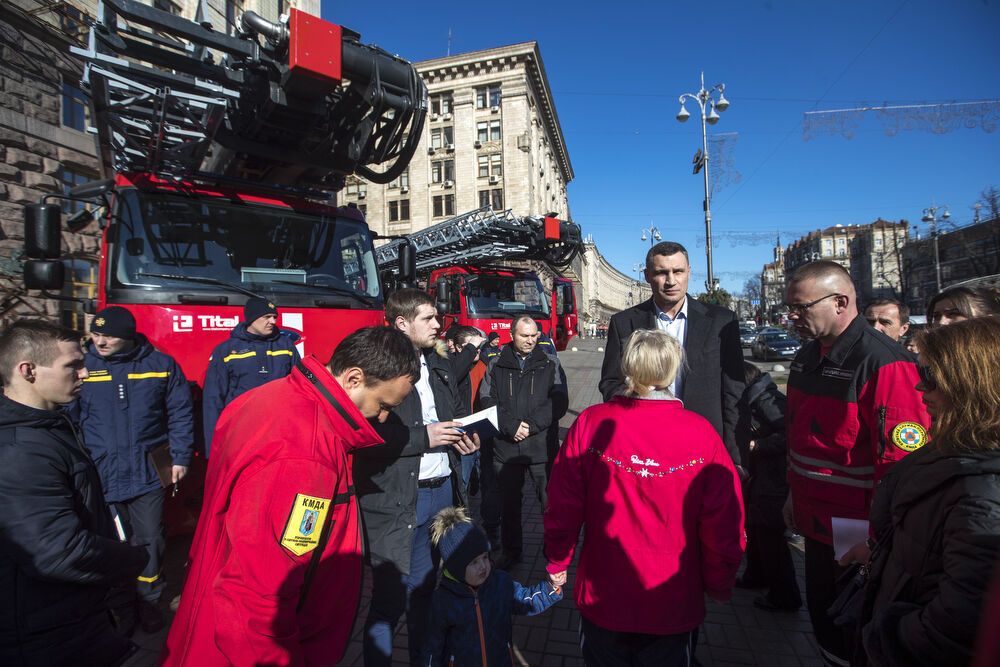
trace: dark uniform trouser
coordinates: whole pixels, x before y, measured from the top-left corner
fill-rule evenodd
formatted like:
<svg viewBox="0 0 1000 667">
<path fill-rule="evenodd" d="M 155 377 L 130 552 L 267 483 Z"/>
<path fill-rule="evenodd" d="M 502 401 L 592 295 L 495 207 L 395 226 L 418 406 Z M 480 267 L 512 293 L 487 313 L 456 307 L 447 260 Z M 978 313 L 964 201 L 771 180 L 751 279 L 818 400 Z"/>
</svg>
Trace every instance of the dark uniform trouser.
<svg viewBox="0 0 1000 667">
<path fill-rule="evenodd" d="M 692 663 L 694 641 L 691 632 L 669 635 L 658 635 L 612 631 L 600 627 L 581 616 L 581 649 L 584 663 L 589 667 L 689 667 Z"/>
<path fill-rule="evenodd" d="M 502 462 L 494 459 L 493 464 L 496 481 L 500 496 L 500 518 L 502 551 L 510 557 L 520 558 L 523 548 L 522 505 L 522 496 L 525 473 L 529 474 L 536 488 L 537 496 L 543 513 L 547 502 L 547 479 L 545 462 L 533 463 Z"/>
<path fill-rule="evenodd" d="M 843 588 L 837 585 L 838 580 L 848 568 L 839 566 L 834 557 L 833 546 L 805 537 L 805 575 L 807 607 L 816 640 L 820 647 L 823 660 L 828 665 L 848 665 L 851 654 L 852 639 L 849 630 L 835 626 L 827 612 Z"/>
<path fill-rule="evenodd" d="M 128 501 L 112 503 L 121 518 L 130 543 L 134 545 L 145 546 L 149 556 L 149 563 L 137 579 L 137 591 L 140 599 L 154 603 L 158 601 L 162 593 L 165 583 L 160 575 L 165 546 L 165 538 L 162 521 L 165 490 L 160 488 Z"/>
</svg>

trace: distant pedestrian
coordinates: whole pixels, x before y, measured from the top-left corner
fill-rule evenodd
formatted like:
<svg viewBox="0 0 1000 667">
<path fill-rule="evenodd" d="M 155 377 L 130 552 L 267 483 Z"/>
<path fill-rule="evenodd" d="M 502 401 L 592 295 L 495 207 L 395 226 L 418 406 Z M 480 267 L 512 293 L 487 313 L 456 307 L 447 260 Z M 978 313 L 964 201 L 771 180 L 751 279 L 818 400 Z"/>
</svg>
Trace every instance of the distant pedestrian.
<svg viewBox="0 0 1000 667">
<path fill-rule="evenodd" d="M 867 304 L 864 311 L 864 316 L 871 326 L 896 341 L 900 341 L 909 329 L 909 308 L 901 302 L 895 299 L 877 299 Z"/>
<path fill-rule="evenodd" d="M 891 470 L 876 490 L 871 516 L 876 541 L 871 560 L 862 632 L 865 660 L 852 660 L 852 666 L 907 667 L 918 665 L 966 666 L 973 661 L 976 632 L 981 620 L 991 626 L 995 637 L 998 620 L 984 606 L 1000 551 L 1000 319 L 983 317 L 936 328 L 921 336 L 920 392 L 933 420 L 928 444 L 906 457 Z"/>
<path fill-rule="evenodd" d="M 87 378 L 74 413 L 78 412 L 84 443 L 97 465 L 105 497 L 123 523 L 132 543 L 145 546 L 149 554 L 148 564 L 136 582 L 135 616 L 146 633 L 160 630 L 165 622 L 158 604 L 166 585 L 162 573 L 166 542 L 163 513 L 166 491 L 154 460 L 155 452 L 161 449 L 170 465 L 168 483 L 178 484 L 186 475 L 193 456 L 194 430 L 192 397 L 184 372 L 172 357 L 155 349 L 146 336 L 137 332 L 137 323 L 131 312 L 123 307 L 111 306 L 96 313 L 91 326 L 91 341 L 86 347 Z M 124 617 L 129 614 L 125 608 L 120 608 Z"/>
<path fill-rule="evenodd" d="M 538 345 L 539 328 L 531 317 L 525 315 L 514 318 L 511 330 L 513 339 L 489 365 L 480 389 L 481 407 L 497 406 L 500 435 L 494 438 L 492 463 L 500 499 L 500 535 L 503 552 L 497 562 L 497 568 L 506 569 L 520 561 L 523 549 L 522 497 L 525 474 L 531 477 L 541 509 L 546 506 L 548 431 L 554 419 L 565 413 L 568 402 L 563 377 L 557 358 L 546 354 Z"/>
<path fill-rule="evenodd" d="M 206 458 L 209 454 L 214 430 L 223 409 L 236 398 L 249 390 L 288 375 L 301 358 L 295 346 L 299 338 L 297 333 L 280 329 L 277 325 L 278 311 L 274 303 L 262 297 L 250 297 L 244 307 L 244 320 L 231 330 L 229 338 L 214 349 L 210 357 L 203 389 L 203 429 Z"/>
<path fill-rule="evenodd" d="M 441 554 L 443 565 L 442 576 L 432 600 L 428 632 L 419 664 L 432 667 L 465 666 L 512 666 L 512 615 L 532 616 L 543 612 L 562 599 L 561 588 L 545 581 L 529 588 L 512 579 L 506 572 L 493 568 L 490 559 L 490 544 L 482 530 L 473 523 L 463 508 L 452 507 L 439 512 L 431 526 L 431 541 Z"/>
<path fill-rule="evenodd" d="M 626 383 L 625 391 L 607 402 L 586 408 L 573 424 L 553 466 L 544 521 L 547 569 L 554 584 L 564 580 L 582 530 L 584 534 L 574 590 L 576 604 L 581 614 L 581 643 L 584 663 L 591 666 L 644 665 L 660 667 L 690 666 L 693 652 L 692 632 L 705 620 L 705 595 L 722 602 L 729 599 L 744 549 L 743 510 L 739 477 L 718 433 L 707 420 L 686 408 L 669 391 L 683 359 L 680 344 L 666 332 L 639 330 L 632 333 L 621 356 L 621 371 Z"/>
<path fill-rule="evenodd" d="M 788 385 L 789 496 L 784 509 L 786 525 L 805 537 L 805 575 L 807 607 L 822 657 L 828 665 L 846 665 L 850 657 L 851 632 L 834 624 L 827 611 L 842 590 L 847 565 L 868 560 L 864 542 L 849 550 L 838 563 L 834 556 L 833 519 L 867 520 L 876 484 L 897 461 L 926 444 L 930 420 L 917 390 L 918 374 L 914 358 L 893 341 L 873 329 L 857 312 L 855 288 L 846 269 L 836 262 L 824 260 L 805 264 L 790 277 L 785 298 L 790 320 L 799 336 L 807 340 L 792 362 Z"/>
<path fill-rule="evenodd" d="M 189 554 L 190 566 L 180 605 L 160 660 L 162 665 L 200 667 L 243 665 L 334 665 L 342 658 L 357 614 L 362 584 L 362 544 L 360 519 L 352 474 L 351 456 L 382 442 L 373 427 L 408 394 L 420 371 L 409 339 L 397 332 L 381 327 L 367 327 L 348 335 L 336 348 L 326 365 L 311 355 L 297 364 L 291 374 L 237 398 L 222 416 L 217 426 L 215 452 L 208 465 L 203 509 Z"/>
<path fill-rule="evenodd" d="M 82 665 L 100 667 L 121 664 L 136 648 L 113 627 L 107 599 L 112 588 L 132 585 L 149 558 L 146 549 L 122 542 L 106 506 L 96 468 L 72 422 L 60 408 L 77 399 L 88 375 L 78 333 L 43 321 L 18 320 L 0 334 L 0 375 L 4 388 L 0 400 L 0 498 L 4 499 L 0 519 L 0 664 L 39 667 Z"/>
</svg>

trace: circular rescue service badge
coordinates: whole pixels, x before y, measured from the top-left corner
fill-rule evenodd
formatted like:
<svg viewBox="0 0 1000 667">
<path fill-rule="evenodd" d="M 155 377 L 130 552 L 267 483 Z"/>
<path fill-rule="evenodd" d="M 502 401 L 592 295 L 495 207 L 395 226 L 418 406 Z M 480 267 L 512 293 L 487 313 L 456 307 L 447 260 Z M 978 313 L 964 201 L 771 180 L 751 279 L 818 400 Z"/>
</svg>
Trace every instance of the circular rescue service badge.
<svg viewBox="0 0 1000 667">
<path fill-rule="evenodd" d="M 893 444 L 904 451 L 912 452 L 921 447 L 926 442 L 926 431 L 923 426 L 915 422 L 901 422 L 893 429 L 892 436 Z"/>
</svg>

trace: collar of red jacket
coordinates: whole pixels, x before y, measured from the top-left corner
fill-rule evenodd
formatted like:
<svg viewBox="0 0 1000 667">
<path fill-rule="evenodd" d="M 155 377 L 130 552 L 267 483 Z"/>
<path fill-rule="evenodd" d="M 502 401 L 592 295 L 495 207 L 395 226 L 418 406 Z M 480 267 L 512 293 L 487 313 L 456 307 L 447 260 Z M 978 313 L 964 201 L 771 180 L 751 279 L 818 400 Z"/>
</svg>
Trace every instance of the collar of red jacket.
<svg viewBox="0 0 1000 667">
<path fill-rule="evenodd" d="M 367 418 L 363 416 L 343 389 L 326 368 L 313 354 L 300 361 L 292 375 L 295 381 L 307 391 L 313 392 L 322 402 L 333 422 L 343 427 L 337 429 L 337 436 L 343 440 L 345 447 L 348 451 L 384 443 Z"/>
</svg>

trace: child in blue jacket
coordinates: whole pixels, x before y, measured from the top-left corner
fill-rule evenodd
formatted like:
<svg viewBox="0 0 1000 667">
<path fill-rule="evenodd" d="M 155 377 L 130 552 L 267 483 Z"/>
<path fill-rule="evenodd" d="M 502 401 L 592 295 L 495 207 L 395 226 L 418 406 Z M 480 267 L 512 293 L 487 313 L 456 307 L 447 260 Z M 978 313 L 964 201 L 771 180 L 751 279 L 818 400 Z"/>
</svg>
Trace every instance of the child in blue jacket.
<svg viewBox="0 0 1000 667">
<path fill-rule="evenodd" d="M 562 598 L 561 589 L 555 588 L 547 581 L 528 588 L 513 580 L 506 572 L 493 569 L 489 554 L 490 545 L 484 532 L 473 523 L 462 507 L 451 507 L 440 511 L 431 525 L 431 540 L 441 555 L 444 567 L 441 580 L 433 595 L 428 630 L 420 664 L 428 666 L 512 666 L 512 614 L 533 615 L 543 612 Z"/>
</svg>

